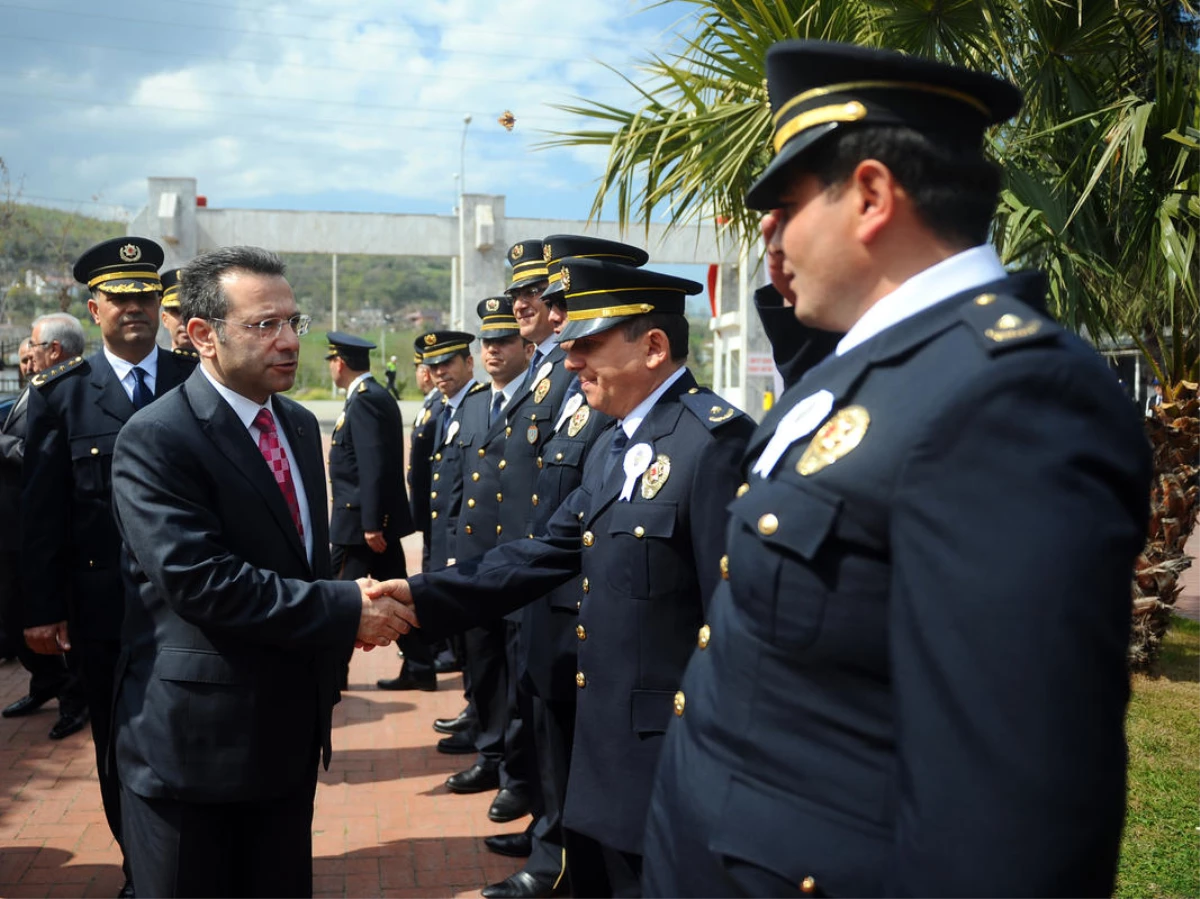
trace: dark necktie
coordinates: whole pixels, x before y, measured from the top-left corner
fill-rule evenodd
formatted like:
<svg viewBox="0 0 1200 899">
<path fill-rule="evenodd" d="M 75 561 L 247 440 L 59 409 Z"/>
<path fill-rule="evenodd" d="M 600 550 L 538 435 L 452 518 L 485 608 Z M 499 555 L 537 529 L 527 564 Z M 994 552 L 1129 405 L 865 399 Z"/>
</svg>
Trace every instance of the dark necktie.
<svg viewBox="0 0 1200 899">
<path fill-rule="evenodd" d="M 489 419 L 489 426 L 494 423 L 496 419 L 501 413 L 504 403 L 504 395 L 501 391 L 494 394 L 490 410 Z"/>
<path fill-rule="evenodd" d="M 302 541 L 304 537 L 304 532 L 297 495 L 288 458 L 277 436 L 275 420 L 269 410 L 263 408 L 258 411 L 252 423 L 260 432 L 258 447 L 269 467 L 284 497 L 287 506 Z"/>
<path fill-rule="evenodd" d="M 617 462 L 624 453 L 628 442 L 628 438 L 622 426 L 619 423 L 616 428 L 610 449 L 609 457 L 606 461 L 604 476 L 604 480 L 607 480 Z"/>
<path fill-rule="evenodd" d="M 521 390 L 530 389 L 534 386 L 534 379 L 539 366 L 544 357 L 540 350 L 535 349 L 529 368 L 527 370 Z"/>
<path fill-rule="evenodd" d="M 135 379 L 135 383 L 132 394 L 132 401 L 136 410 L 139 410 L 153 401 L 153 395 L 147 385 L 145 379 L 147 373 L 141 368 L 135 366 L 132 370 Z"/>
<path fill-rule="evenodd" d="M 448 402 L 443 407 L 437 441 L 439 448 L 445 441 L 451 419 L 453 415 L 453 410 Z"/>
</svg>

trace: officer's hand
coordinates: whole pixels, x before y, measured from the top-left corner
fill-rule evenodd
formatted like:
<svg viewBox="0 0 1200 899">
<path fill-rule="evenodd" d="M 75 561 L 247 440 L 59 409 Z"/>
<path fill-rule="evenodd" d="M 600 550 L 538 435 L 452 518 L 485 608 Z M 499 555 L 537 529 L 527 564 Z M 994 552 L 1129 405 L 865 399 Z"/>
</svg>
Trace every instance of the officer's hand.
<svg viewBox="0 0 1200 899">
<path fill-rule="evenodd" d="M 415 612 L 409 607 L 386 595 L 370 596 L 368 590 L 378 588 L 368 588 L 362 594 L 362 607 L 356 641 L 356 645 L 386 646 L 401 635 L 408 632 L 411 628 L 419 626 Z"/>
<path fill-rule="evenodd" d="M 781 224 L 779 210 L 772 210 L 760 219 L 760 227 L 766 247 L 766 256 L 768 276 L 772 284 L 779 292 L 787 305 L 794 305 L 795 295 L 790 286 L 790 280 L 783 272 L 783 264 L 784 258 L 782 248 L 775 240 Z"/>
<path fill-rule="evenodd" d="M 66 620 L 52 624 L 28 628 L 24 632 L 24 637 L 29 647 L 39 654 L 54 655 L 60 654 L 71 649 Z"/>
<path fill-rule="evenodd" d="M 367 531 L 363 533 L 365 541 L 369 548 L 376 553 L 383 553 L 387 547 L 387 543 L 382 531 Z"/>
<path fill-rule="evenodd" d="M 387 596 L 393 598 L 408 607 L 413 606 L 413 599 L 407 580 L 399 579 L 386 580 L 388 581 L 376 582 L 367 586 L 364 591 L 368 596 L 375 598 Z"/>
</svg>

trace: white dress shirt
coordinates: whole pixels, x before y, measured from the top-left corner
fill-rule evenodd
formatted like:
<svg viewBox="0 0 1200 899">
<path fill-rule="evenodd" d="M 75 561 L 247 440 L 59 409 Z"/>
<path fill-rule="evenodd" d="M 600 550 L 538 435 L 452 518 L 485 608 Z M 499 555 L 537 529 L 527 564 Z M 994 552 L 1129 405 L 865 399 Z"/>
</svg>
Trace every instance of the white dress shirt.
<svg viewBox="0 0 1200 899">
<path fill-rule="evenodd" d="M 157 372 L 157 346 L 154 347 L 146 358 L 137 363 L 131 363 L 113 354 L 105 345 L 103 351 L 105 356 L 130 400 L 133 401 L 133 394 L 136 384 L 136 379 L 133 373 L 134 367 L 140 367 L 145 374 L 144 379 L 147 388 L 153 397 L 155 391 Z"/>
<path fill-rule="evenodd" d="M 287 457 L 297 498 L 301 521 L 303 526 L 306 555 L 311 563 L 313 548 L 313 536 L 309 504 L 302 477 L 284 427 L 280 423 L 279 417 L 273 407 L 273 399 L 269 397 L 266 404 L 261 405 L 239 394 L 217 381 L 205 366 L 201 366 L 201 371 L 221 397 L 225 400 L 247 430 L 257 450 L 261 430 L 252 424 L 260 409 L 265 408 L 269 410 L 276 422 L 276 431 L 277 437 Z"/>
<path fill-rule="evenodd" d="M 650 411 L 667 389 L 682 377 L 687 370 L 687 366 L 682 366 L 632 410 L 627 416 L 620 421 L 620 425 L 625 432 L 626 436 L 631 438 Z"/>
</svg>

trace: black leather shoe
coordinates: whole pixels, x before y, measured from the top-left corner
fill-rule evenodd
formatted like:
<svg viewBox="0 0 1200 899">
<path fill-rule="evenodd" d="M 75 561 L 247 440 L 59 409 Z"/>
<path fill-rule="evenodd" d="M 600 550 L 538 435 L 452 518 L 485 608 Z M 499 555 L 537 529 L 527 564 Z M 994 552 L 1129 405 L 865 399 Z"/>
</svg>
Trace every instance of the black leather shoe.
<svg viewBox="0 0 1200 899">
<path fill-rule="evenodd" d="M 485 886 L 482 891 L 482 896 L 488 899 L 531 899 L 531 897 L 550 897 L 554 895 L 554 884 L 552 880 L 528 873 L 523 870 L 517 872 L 501 882 Z"/>
<path fill-rule="evenodd" d="M 117 895 L 117 899 L 136 899 L 136 896 L 132 882 L 127 879 Z"/>
<path fill-rule="evenodd" d="M 435 677 L 423 678 L 416 678 L 405 672 L 395 678 L 377 680 L 377 688 L 384 690 L 417 690 L 432 692 L 437 690 L 437 682 Z"/>
<path fill-rule="evenodd" d="M 499 791 L 488 811 L 487 816 L 492 822 L 504 823 L 516 820 L 530 813 L 531 803 L 527 794 L 506 788 Z"/>
<path fill-rule="evenodd" d="M 471 728 L 475 720 L 471 713 L 468 705 L 456 718 L 435 719 L 433 726 L 434 730 L 447 735 L 466 732 Z"/>
<path fill-rule="evenodd" d="M 2 717 L 7 718 L 20 717 L 31 714 L 36 711 L 43 705 L 55 697 L 51 695 L 43 696 L 36 696 L 32 694 L 27 694 L 4 708 L 0 713 Z"/>
<path fill-rule="evenodd" d="M 530 857 L 532 849 L 531 835 L 527 830 L 519 833 L 497 835 L 486 837 L 484 841 L 487 848 L 494 853 L 512 857 Z"/>
<path fill-rule="evenodd" d="M 462 663 L 452 660 L 443 660 L 439 659 L 434 662 L 435 672 L 439 674 L 459 672 L 463 670 Z"/>
<path fill-rule="evenodd" d="M 60 740 L 79 731 L 88 723 L 89 717 L 88 711 L 86 708 L 75 714 L 67 713 L 62 713 L 48 735 L 50 740 Z"/>
<path fill-rule="evenodd" d="M 459 733 L 440 739 L 436 746 L 438 752 L 451 755 L 458 754 L 462 755 L 476 753 L 476 748 L 474 742 L 467 733 Z"/>
<path fill-rule="evenodd" d="M 462 794 L 470 794 L 497 789 L 499 785 L 499 775 L 497 770 L 476 764 L 471 767 L 448 777 L 445 783 L 448 789 L 452 792 Z"/>
</svg>

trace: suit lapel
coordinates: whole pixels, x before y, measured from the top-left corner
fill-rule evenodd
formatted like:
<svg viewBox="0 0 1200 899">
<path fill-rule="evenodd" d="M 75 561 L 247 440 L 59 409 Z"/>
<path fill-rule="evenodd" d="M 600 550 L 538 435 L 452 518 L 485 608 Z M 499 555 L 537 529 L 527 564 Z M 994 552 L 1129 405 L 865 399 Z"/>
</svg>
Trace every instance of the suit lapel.
<svg viewBox="0 0 1200 899">
<path fill-rule="evenodd" d="M 126 422 L 135 411 L 132 402 L 117 378 L 102 350 L 93 354 L 89 359 L 91 372 L 90 380 L 94 393 L 96 404 L 106 413 L 122 423 Z"/>
<path fill-rule="evenodd" d="M 308 559 L 283 495 L 247 428 L 211 385 L 198 367 L 185 385 L 188 400 L 205 433 L 221 453 L 227 457 L 234 469 L 241 473 L 260 495 L 279 527 L 290 536 L 290 543 L 300 559 L 308 566 Z M 310 499 L 310 519 L 322 512 Z M 309 481 L 304 482 L 307 493 Z M 290 429 L 287 437 L 292 440 Z"/>
</svg>

